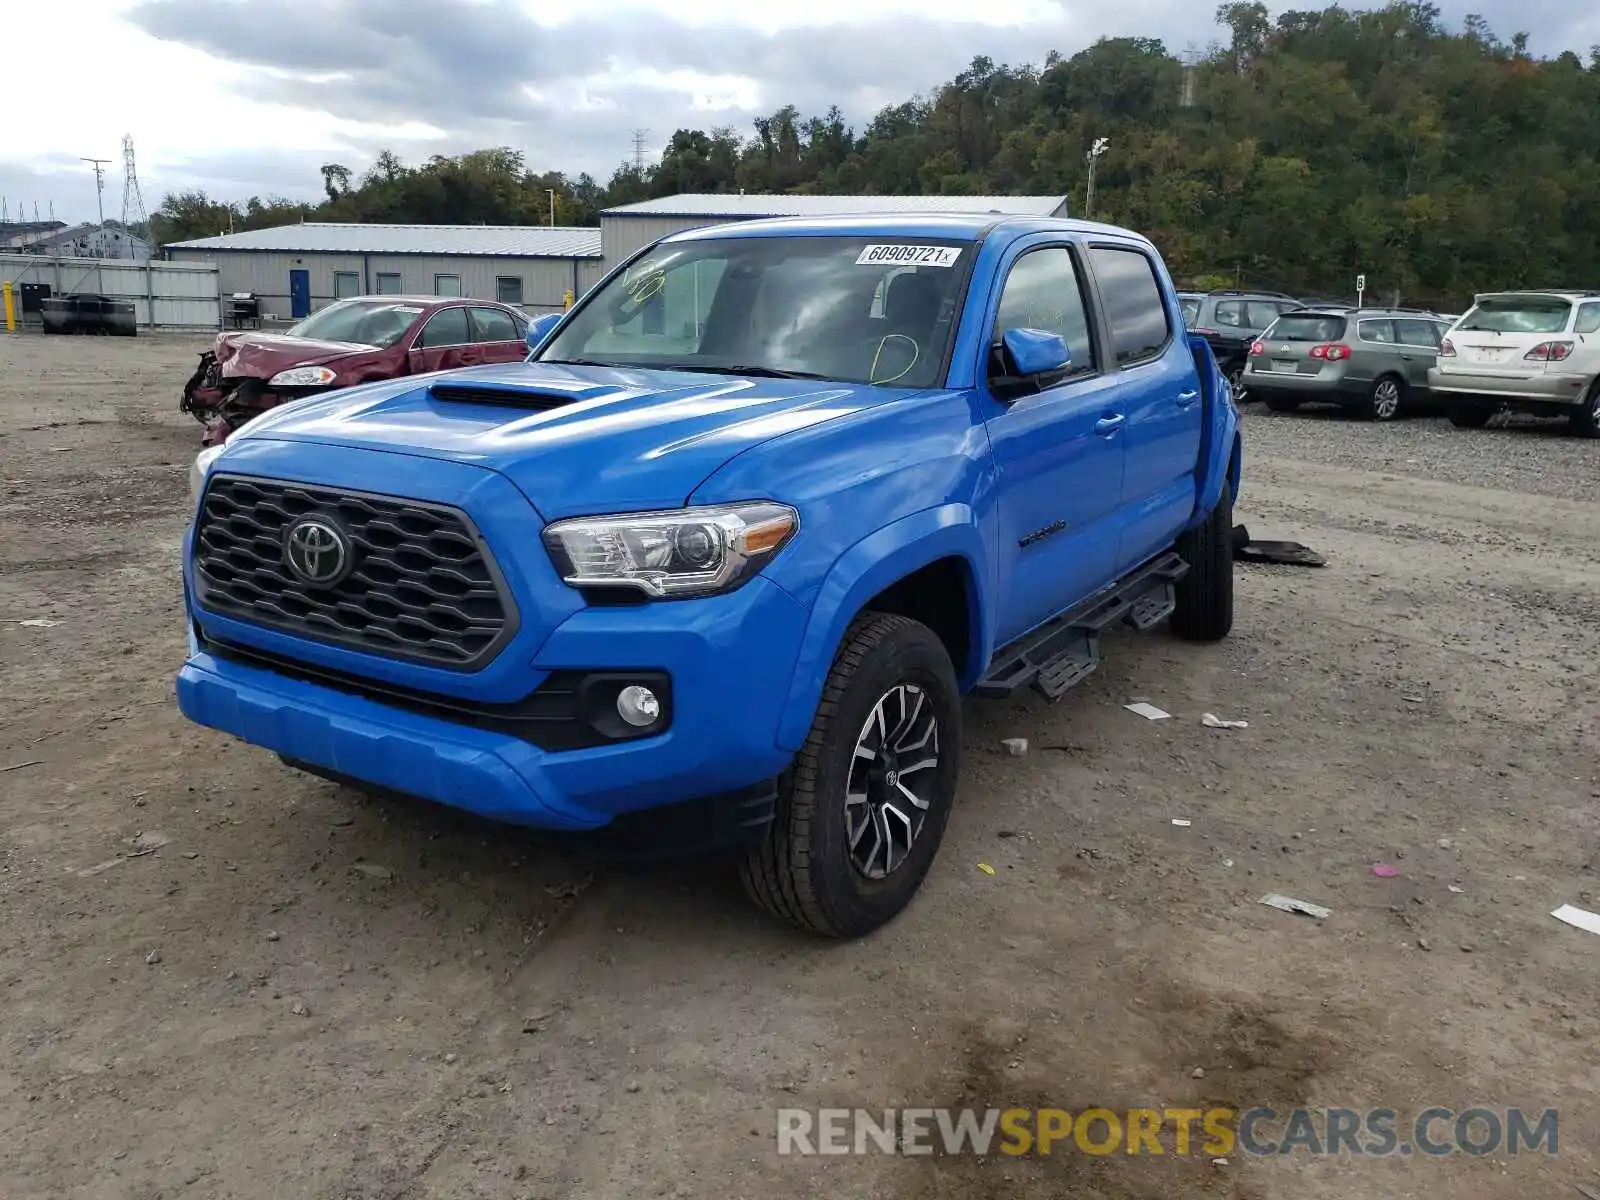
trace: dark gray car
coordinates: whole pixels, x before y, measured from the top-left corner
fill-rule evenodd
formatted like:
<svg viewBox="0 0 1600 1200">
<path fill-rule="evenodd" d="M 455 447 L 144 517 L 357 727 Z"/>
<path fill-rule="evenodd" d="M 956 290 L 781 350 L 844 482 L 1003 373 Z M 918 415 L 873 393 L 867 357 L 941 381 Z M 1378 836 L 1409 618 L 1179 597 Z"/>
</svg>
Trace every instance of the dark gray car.
<svg viewBox="0 0 1600 1200">
<path fill-rule="evenodd" d="M 1205 338 L 1233 388 L 1236 402 L 1245 400 L 1244 370 L 1249 349 L 1257 337 L 1283 313 L 1303 307 L 1303 302 L 1280 293 L 1255 291 L 1226 290 L 1209 292 L 1180 292 L 1179 298 L 1188 330 Z"/>
<path fill-rule="evenodd" d="M 1391 420 L 1419 400 L 1430 397 L 1428 374 L 1449 323 L 1435 314 L 1410 310 L 1310 308 L 1286 313 L 1273 323 L 1250 348 L 1244 375 L 1245 387 L 1275 411 L 1291 412 L 1307 401 L 1332 402 L 1375 421 Z"/>
</svg>

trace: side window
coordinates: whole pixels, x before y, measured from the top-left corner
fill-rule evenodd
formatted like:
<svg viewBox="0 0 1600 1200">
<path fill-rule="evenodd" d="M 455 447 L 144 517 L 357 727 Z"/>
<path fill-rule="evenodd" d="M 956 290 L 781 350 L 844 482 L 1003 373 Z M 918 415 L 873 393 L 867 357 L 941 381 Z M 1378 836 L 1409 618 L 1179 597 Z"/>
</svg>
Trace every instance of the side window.
<svg viewBox="0 0 1600 1200">
<path fill-rule="evenodd" d="M 426 324 L 417 343 L 419 347 L 430 348 L 463 345 L 471 341 L 466 308 L 459 306 L 439 310 Z"/>
<path fill-rule="evenodd" d="M 1000 297 L 992 343 L 998 344 L 1003 334 L 1011 329 L 1030 328 L 1059 334 L 1066 341 L 1072 360 L 1064 377 L 1095 373 L 1097 368 L 1080 278 L 1071 251 L 1063 247 L 1047 247 L 1023 253 L 1011 266 Z"/>
<path fill-rule="evenodd" d="M 1189 298 L 1180 300 L 1184 320 L 1191 325 L 1199 319 L 1201 304 L 1198 298 Z"/>
<path fill-rule="evenodd" d="M 1363 320 L 1358 323 L 1358 336 L 1361 340 L 1373 343 L 1394 344 L 1396 340 L 1395 332 L 1392 321 L 1386 320 Z"/>
<path fill-rule="evenodd" d="M 1579 306 L 1574 328 L 1574 334 L 1591 334 L 1600 332 L 1600 303 L 1586 303 Z"/>
<path fill-rule="evenodd" d="M 1438 348 L 1441 337 L 1436 323 L 1419 319 L 1397 319 L 1394 323 L 1398 340 L 1402 345 L 1430 348 Z"/>
<path fill-rule="evenodd" d="M 1264 329 L 1275 321 L 1284 309 L 1274 303 L 1258 301 L 1251 301 L 1246 304 L 1247 323 L 1249 328 L 1260 330 Z"/>
<path fill-rule="evenodd" d="M 518 340 L 519 336 L 512 318 L 509 314 L 501 310 L 479 307 L 474 307 L 471 312 L 474 336 L 473 340 L 477 342 L 502 342 Z"/>
<path fill-rule="evenodd" d="M 1137 250 L 1096 247 L 1090 251 L 1118 365 L 1130 365 L 1158 355 L 1170 340 L 1171 330 L 1163 294 L 1152 260 L 1145 254 Z"/>
<path fill-rule="evenodd" d="M 1242 300 L 1217 301 L 1214 311 L 1214 319 L 1216 324 L 1220 326 L 1238 328 L 1244 325 L 1244 306 Z"/>
</svg>

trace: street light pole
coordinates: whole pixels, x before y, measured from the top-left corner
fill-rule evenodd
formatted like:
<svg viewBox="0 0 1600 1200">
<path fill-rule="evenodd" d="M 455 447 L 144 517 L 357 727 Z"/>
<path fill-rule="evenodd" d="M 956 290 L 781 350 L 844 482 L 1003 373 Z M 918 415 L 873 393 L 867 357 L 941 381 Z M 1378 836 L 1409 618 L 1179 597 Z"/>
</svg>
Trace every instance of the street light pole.
<svg viewBox="0 0 1600 1200">
<path fill-rule="evenodd" d="M 1096 138 L 1086 156 L 1088 170 L 1084 218 L 1092 219 L 1094 195 L 1096 166 L 1099 159 L 1109 146 L 1109 141 L 1106 137 Z"/>
</svg>

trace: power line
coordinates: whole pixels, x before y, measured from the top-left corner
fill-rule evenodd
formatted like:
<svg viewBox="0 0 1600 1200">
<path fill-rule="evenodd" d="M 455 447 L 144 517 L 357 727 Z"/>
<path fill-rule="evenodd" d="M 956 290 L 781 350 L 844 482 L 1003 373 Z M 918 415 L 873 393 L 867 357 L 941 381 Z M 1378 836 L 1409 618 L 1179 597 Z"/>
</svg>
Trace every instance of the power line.
<svg viewBox="0 0 1600 1200">
<path fill-rule="evenodd" d="M 646 128 L 637 128 L 631 131 L 634 151 L 634 165 L 637 170 L 643 170 L 645 164 L 646 154 L 645 143 L 650 131 Z"/>
</svg>

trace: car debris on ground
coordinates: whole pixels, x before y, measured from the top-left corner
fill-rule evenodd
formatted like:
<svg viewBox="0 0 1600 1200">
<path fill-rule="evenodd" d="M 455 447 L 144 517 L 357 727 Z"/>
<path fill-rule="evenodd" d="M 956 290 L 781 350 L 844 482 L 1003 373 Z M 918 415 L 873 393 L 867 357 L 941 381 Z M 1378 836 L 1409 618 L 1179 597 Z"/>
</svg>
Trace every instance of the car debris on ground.
<svg viewBox="0 0 1600 1200">
<path fill-rule="evenodd" d="M 1262 897 L 1257 903 L 1294 914 L 1311 916 L 1319 920 L 1325 919 L 1333 913 L 1330 908 L 1275 893 Z"/>
</svg>

